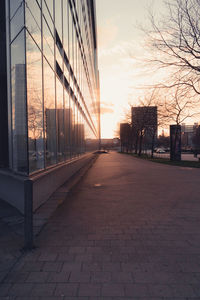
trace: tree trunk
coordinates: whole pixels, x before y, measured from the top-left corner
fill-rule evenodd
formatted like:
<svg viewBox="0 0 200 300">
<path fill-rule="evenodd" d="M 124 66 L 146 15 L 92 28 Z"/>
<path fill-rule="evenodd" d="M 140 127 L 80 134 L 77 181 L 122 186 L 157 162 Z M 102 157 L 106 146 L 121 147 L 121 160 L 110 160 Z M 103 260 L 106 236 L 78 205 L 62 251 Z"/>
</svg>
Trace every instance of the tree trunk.
<svg viewBox="0 0 200 300">
<path fill-rule="evenodd" d="M 155 157 L 154 156 L 154 151 L 155 137 L 155 133 L 154 131 L 152 138 L 151 152 L 151 158 Z"/>
<path fill-rule="evenodd" d="M 142 148 L 143 135 L 141 133 L 139 140 L 139 149 L 138 156 L 141 156 Z"/>
</svg>

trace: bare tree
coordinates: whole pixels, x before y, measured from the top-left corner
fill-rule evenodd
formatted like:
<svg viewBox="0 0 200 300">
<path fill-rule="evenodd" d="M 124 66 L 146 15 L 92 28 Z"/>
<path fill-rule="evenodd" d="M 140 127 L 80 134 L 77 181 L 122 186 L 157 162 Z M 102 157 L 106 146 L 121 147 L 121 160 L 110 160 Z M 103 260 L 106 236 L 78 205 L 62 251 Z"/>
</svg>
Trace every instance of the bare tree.
<svg viewBox="0 0 200 300">
<path fill-rule="evenodd" d="M 141 110 L 140 116 L 141 117 L 136 120 L 137 125 L 134 125 L 133 128 L 135 132 L 135 153 L 137 153 L 137 151 L 140 156 L 141 155 L 143 144 L 145 141 L 150 145 L 151 151 L 151 157 L 153 157 L 158 128 L 159 127 L 164 127 L 166 124 L 166 120 L 163 116 L 163 107 L 162 96 L 160 93 L 159 89 L 155 88 L 149 91 L 148 92 L 144 97 L 139 100 L 139 105 L 142 109 Z M 149 115 L 151 107 L 156 107 L 156 116 L 154 113 L 152 116 L 153 119 L 150 120 L 150 115 Z"/>
<path fill-rule="evenodd" d="M 176 152 L 177 145 L 179 142 L 179 126 L 188 119 L 193 117 L 199 114 L 200 112 L 196 110 L 196 99 L 192 97 L 191 98 L 190 91 L 184 88 L 180 85 L 178 85 L 169 90 L 167 96 L 165 96 L 165 99 L 162 111 L 162 116 L 166 123 L 170 124 L 174 124 L 176 125 L 175 129 L 173 146 L 172 153 Z"/>
<path fill-rule="evenodd" d="M 200 86 L 199 82 L 200 68 L 200 0 L 168 0 L 166 3 L 168 14 L 168 16 L 164 16 L 160 22 L 156 21 L 152 13 L 151 16 L 151 20 L 152 30 L 145 30 L 150 40 L 151 49 L 155 51 L 155 55 L 153 59 L 149 59 L 152 61 L 159 67 L 171 69 L 169 82 L 162 85 L 166 87 L 170 87 L 180 85 L 187 87 L 188 89 L 196 94 L 200 94 Z"/>
<path fill-rule="evenodd" d="M 174 123 L 177 125 L 179 125 L 185 121 L 186 121 L 186 119 L 194 117 L 194 116 L 199 114 L 199 111 L 196 111 L 196 99 L 190 97 L 189 92 L 182 89 L 180 85 L 177 85 L 177 86 L 170 90 L 165 96 L 165 97 L 162 108 L 161 116 L 165 122 L 167 124 Z"/>
</svg>

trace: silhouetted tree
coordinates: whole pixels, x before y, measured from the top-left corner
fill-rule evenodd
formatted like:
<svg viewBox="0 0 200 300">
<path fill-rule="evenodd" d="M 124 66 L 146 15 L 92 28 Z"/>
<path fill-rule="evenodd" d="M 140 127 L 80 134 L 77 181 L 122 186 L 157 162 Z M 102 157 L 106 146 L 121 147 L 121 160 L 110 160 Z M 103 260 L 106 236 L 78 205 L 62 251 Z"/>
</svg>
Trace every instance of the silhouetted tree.
<svg viewBox="0 0 200 300">
<path fill-rule="evenodd" d="M 152 26 L 150 30 L 145 30 L 148 36 L 150 43 L 148 43 L 155 54 L 154 58 L 150 59 L 151 62 L 155 62 L 158 67 L 165 68 L 170 68 L 170 84 L 163 84 L 163 86 L 169 87 L 181 85 L 188 89 L 196 94 L 200 94 L 199 80 L 200 70 L 200 0 L 166 0 L 167 14 L 162 16 L 162 20 L 156 21 L 155 17 L 150 13 L 151 24 Z"/>
</svg>

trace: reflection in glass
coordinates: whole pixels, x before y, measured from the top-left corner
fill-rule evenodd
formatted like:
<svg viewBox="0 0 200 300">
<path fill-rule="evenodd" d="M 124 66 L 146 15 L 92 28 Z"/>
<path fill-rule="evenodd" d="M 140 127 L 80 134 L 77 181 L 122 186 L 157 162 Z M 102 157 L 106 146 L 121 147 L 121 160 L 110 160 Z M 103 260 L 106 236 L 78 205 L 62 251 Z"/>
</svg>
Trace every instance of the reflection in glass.
<svg viewBox="0 0 200 300">
<path fill-rule="evenodd" d="M 74 121 L 75 123 L 74 108 L 74 102 L 71 96 L 70 97 L 70 105 L 71 113 L 70 132 L 70 137 L 71 153 L 71 157 L 74 157 L 75 152 L 74 145 L 74 128 L 75 124 Z"/>
<path fill-rule="evenodd" d="M 58 33 L 60 39 L 62 42 L 62 0 L 56 0 L 55 3 L 55 27 Z"/>
<path fill-rule="evenodd" d="M 56 59 L 59 65 L 61 70 L 63 70 L 63 59 L 57 46 L 56 48 Z"/>
<path fill-rule="evenodd" d="M 11 46 L 11 58 L 13 126 L 13 146 L 16 150 L 13 156 L 14 167 L 16 171 L 28 172 L 28 162 L 30 172 L 35 171 L 72 158 L 84 153 L 87 144 L 87 151 L 93 151 L 97 145 L 94 141 L 96 138 L 92 131 L 92 119 L 95 127 L 97 127 L 98 116 L 95 108 L 97 83 L 95 76 L 96 62 L 94 56 L 92 29 L 89 25 L 88 10 L 89 1 L 79 0 L 69 2 L 69 0 L 10 0 L 11 26 L 11 35 L 13 39 Z M 24 22 L 26 15 L 27 36 L 26 49 L 27 63 L 25 67 Z M 64 86 L 60 81 L 57 75 L 64 80 Z M 30 158 L 27 163 L 27 151 Z M 26 90 L 28 104 L 26 107 Z M 54 14 L 55 16 L 55 29 L 54 26 Z M 72 17 L 78 15 L 78 19 Z M 85 7 L 82 11 L 83 3 Z"/>
<path fill-rule="evenodd" d="M 11 30 L 11 42 L 21 30 L 24 26 L 24 5 L 21 5 L 16 12 L 11 21 L 10 32 Z"/>
<path fill-rule="evenodd" d="M 41 48 L 41 11 L 36 1 L 31 0 L 27 0 L 26 3 L 26 25 L 30 33 L 40 48 Z"/>
<path fill-rule="evenodd" d="M 45 0 L 46 3 L 52 17 L 53 19 L 53 15 L 55 14 L 53 14 L 54 0 Z"/>
<path fill-rule="evenodd" d="M 53 69 L 54 67 L 54 41 L 51 33 L 44 18 L 43 19 L 43 52 L 46 58 L 52 67 Z"/>
<path fill-rule="evenodd" d="M 69 21 L 68 14 L 68 2 L 67 0 L 63 0 L 63 44 L 65 52 L 68 58 L 68 45 L 69 41 L 68 40 L 69 36 L 68 29 L 69 31 L 69 27 L 68 23 Z"/>
<path fill-rule="evenodd" d="M 10 17 L 11 19 L 16 12 L 20 5 L 21 6 L 22 6 L 24 1 L 22 0 L 10 0 Z"/>
<path fill-rule="evenodd" d="M 43 4 L 44 2 L 43 7 L 43 13 L 47 23 L 53 35 L 54 29 L 54 27 L 52 19 L 49 13 L 49 10 L 48 10 L 46 5 L 44 1 Z"/>
<path fill-rule="evenodd" d="M 65 142 L 64 127 L 64 114 L 63 91 L 63 87 L 58 78 L 56 80 L 56 95 L 57 103 L 56 101 L 57 107 L 57 158 L 58 162 L 63 161 L 64 159 L 64 146 Z"/>
<path fill-rule="evenodd" d="M 26 72 L 25 71 L 25 51 L 24 34 L 23 30 L 18 37 L 14 41 L 11 45 L 11 71 L 12 93 L 12 119 L 13 135 L 12 133 L 13 139 L 13 170 L 21 172 L 28 172 L 27 155 L 27 130 L 26 107 L 26 87 L 25 89 L 26 81 L 25 76 Z"/>
<path fill-rule="evenodd" d="M 44 73 L 44 104 L 45 126 L 45 130 L 46 158 L 46 165 L 48 166 L 56 163 L 56 119 L 55 98 L 55 77 L 54 73 L 44 58 L 44 65 L 43 63 Z"/>
<path fill-rule="evenodd" d="M 72 117 L 72 112 L 70 108 L 70 98 L 68 93 L 65 89 L 64 96 L 64 107 L 65 105 L 64 114 L 64 122 L 65 132 L 64 130 L 65 136 L 65 159 L 67 160 L 69 159 L 71 155 L 70 146 L 70 132 Z"/>
<path fill-rule="evenodd" d="M 71 66 L 73 66 L 73 23 L 72 18 L 71 11 L 69 8 L 69 41 L 68 56 Z"/>
<path fill-rule="evenodd" d="M 26 39 L 27 43 L 26 47 L 27 51 L 27 93 L 28 115 L 28 123 L 29 161 L 29 171 L 32 172 L 44 168 L 44 151 L 43 128 L 43 112 L 42 89 L 42 66 L 41 53 L 40 51 L 28 33 L 27 32 Z"/>
</svg>

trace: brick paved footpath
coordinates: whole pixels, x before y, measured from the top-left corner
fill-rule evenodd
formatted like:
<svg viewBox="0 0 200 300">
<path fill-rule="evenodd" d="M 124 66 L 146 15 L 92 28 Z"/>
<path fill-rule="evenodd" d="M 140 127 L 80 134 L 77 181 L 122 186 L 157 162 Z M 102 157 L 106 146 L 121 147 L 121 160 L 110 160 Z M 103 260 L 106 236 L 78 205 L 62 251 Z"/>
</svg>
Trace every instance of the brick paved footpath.
<svg viewBox="0 0 200 300">
<path fill-rule="evenodd" d="M 144 299 L 200 299 L 200 170 L 163 165 L 137 159 L 130 156 L 116 153 L 101 154 L 82 182 L 76 188 L 64 204 L 58 208 L 40 235 L 37 240 L 37 248 L 20 260 L 1 285 L 0 290 L 0 300 L 48 300 L 76 300 Z"/>
</svg>

